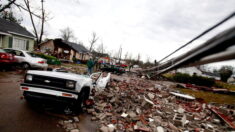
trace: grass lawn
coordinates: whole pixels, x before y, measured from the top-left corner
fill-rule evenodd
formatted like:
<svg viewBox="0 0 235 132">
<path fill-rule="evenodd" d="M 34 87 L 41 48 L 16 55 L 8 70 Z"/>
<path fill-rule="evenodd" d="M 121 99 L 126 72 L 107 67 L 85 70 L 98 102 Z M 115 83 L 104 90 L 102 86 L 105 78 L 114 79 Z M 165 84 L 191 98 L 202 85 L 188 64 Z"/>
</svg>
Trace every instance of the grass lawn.
<svg viewBox="0 0 235 132">
<path fill-rule="evenodd" d="M 183 93 L 191 95 L 197 98 L 201 98 L 205 100 L 207 103 L 212 102 L 220 103 L 221 104 L 225 103 L 226 104 L 234 104 L 235 102 L 235 96 L 233 95 L 219 94 L 210 92 L 202 91 L 197 91 L 189 89 L 177 89 Z"/>
<path fill-rule="evenodd" d="M 233 84 L 226 83 L 221 81 L 214 81 L 214 84 L 212 86 L 216 88 L 225 88 L 231 91 L 235 91 L 235 85 Z M 167 73 L 162 75 L 168 79 L 173 81 L 174 79 L 174 77 L 175 75 L 171 73 Z M 179 80 L 186 79 L 190 80 L 191 77 L 184 75 L 183 77 L 183 73 L 180 77 L 177 78 L 181 79 Z M 190 82 L 185 82 L 188 83 Z M 198 85 L 200 84 L 195 84 Z"/>
<path fill-rule="evenodd" d="M 84 64 L 79 64 L 65 63 L 60 64 L 65 67 L 81 67 L 85 68 L 88 67 Z"/>
<path fill-rule="evenodd" d="M 216 81 L 215 84 L 215 86 L 221 88 L 225 88 L 231 91 L 235 91 L 235 85 L 233 84 L 223 83 L 225 82 L 220 81 Z"/>
</svg>

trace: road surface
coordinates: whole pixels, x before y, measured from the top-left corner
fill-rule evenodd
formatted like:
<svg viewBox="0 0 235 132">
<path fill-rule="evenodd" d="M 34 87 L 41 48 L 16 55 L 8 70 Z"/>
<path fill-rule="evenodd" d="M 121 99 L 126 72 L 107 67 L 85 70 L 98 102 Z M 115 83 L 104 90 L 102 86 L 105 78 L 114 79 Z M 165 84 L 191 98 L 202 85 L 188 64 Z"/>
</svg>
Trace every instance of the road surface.
<svg viewBox="0 0 235 132">
<path fill-rule="evenodd" d="M 36 132 L 64 132 L 65 130 L 58 126 L 58 120 L 63 120 L 69 119 L 73 118 L 62 113 L 51 111 L 48 112 L 42 105 L 34 104 L 30 104 L 20 97 L 22 97 L 22 93 L 19 89 L 20 82 L 23 80 L 24 74 L 19 72 L 12 71 L 8 72 L 0 72 L 0 132 L 25 132 L 29 131 Z M 79 128 L 81 132 L 90 131 L 88 132 L 96 131 L 96 124 L 90 121 L 90 116 L 86 114 L 82 114 L 78 116 L 80 120 L 79 124 Z"/>
</svg>

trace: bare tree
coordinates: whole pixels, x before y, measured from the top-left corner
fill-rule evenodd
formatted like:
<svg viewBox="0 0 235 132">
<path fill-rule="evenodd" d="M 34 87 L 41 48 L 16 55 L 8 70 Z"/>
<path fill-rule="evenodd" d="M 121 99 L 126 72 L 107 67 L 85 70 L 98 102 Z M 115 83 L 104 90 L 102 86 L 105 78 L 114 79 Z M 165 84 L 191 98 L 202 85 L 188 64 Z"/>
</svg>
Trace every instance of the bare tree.
<svg viewBox="0 0 235 132">
<path fill-rule="evenodd" d="M 74 35 L 74 33 L 72 29 L 68 27 L 65 28 L 60 30 L 60 36 L 63 40 L 67 41 L 71 41 L 70 40 L 75 38 Z"/>
<path fill-rule="evenodd" d="M 124 59 L 126 60 L 128 56 L 128 52 L 126 52 Z"/>
<path fill-rule="evenodd" d="M 92 52 L 93 47 L 95 43 L 96 43 L 99 38 L 97 36 L 95 32 L 93 32 L 92 35 L 92 39 L 90 41 L 90 45 L 89 52 Z"/>
<path fill-rule="evenodd" d="M 122 46 L 120 44 L 119 52 L 118 52 L 119 64 L 121 62 L 122 52 Z"/>
<path fill-rule="evenodd" d="M 11 10 L 7 10 L 9 9 L 5 10 L 2 12 L 0 12 L 0 18 L 2 18 L 9 21 L 19 24 L 22 24 L 20 23 L 24 20 L 23 19 L 22 17 L 18 18 L 20 17 L 16 17 L 15 13 L 12 13 L 14 12 L 10 9 Z"/>
<path fill-rule="evenodd" d="M 107 50 L 107 54 L 111 57 L 115 57 L 114 51 L 112 50 L 108 51 Z"/>
<path fill-rule="evenodd" d="M 150 58 L 147 54 L 146 59 L 147 57 L 146 62 L 149 63 L 150 63 Z"/>
<path fill-rule="evenodd" d="M 21 12 L 21 9 L 28 12 L 28 9 L 22 5 L 15 2 L 16 3 L 12 3 L 17 7 L 18 7 L 18 8 Z M 41 19 L 41 16 L 36 14 L 33 12 L 32 13 L 33 16 L 39 18 L 37 19 Z"/>
<path fill-rule="evenodd" d="M 45 12 L 44 7 L 44 0 L 41 0 L 41 3 L 40 12 L 37 12 L 36 14 L 36 10 L 32 8 L 31 0 L 22 0 L 24 3 L 17 2 L 17 0 L 7 0 L 8 2 L 4 5 L 0 4 L 0 12 L 4 11 L 5 9 L 9 8 L 13 5 L 15 5 L 21 12 L 21 9 L 28 12 L 30 17 L 31 22 L 33 27 L 33 32 L 36 38 L 36 44 L 37 44 L 41 43 L 43 35 L 44 35 L 44 25 L 46 21 L 50 19 L 49 16 L 49 14 Z M 37 28 L 36 24 L 35 23 L 35 19 L 36 17 L 39 21 L 40 25 L 39 27 L 41 28 Z M 39 14 L 41 15 L 38 15 Z"/>
<path fill-rule="evenodd" d="M 130 53 L 128 57 L 128 60 L 132 60 L 132 54 Z"/>
<path fill-rule="evenodd" d="M 137 61 L 139 64 L 140 58 L 141 60 L 141 56 L 140 53 L 138 53 L 137 57 Z"/>
<path fill-rule="evenodd" d="M 15 0 L 8 0 L 6 4 L 2 5 L 4 4 L 0 4 L 0 12 L 4 11 L 4 10 L 9 8 L 17 1 Z M 1 1 L 3 0 L 0 0 Z"/>
<path fill-rule="evenodd" d="M 37 15 L 36 16 L 40 16 L 40 20 L 41 28 L 39 29 L 36 28 L 34 16 L 35 16 L 35 13 L 32 10 L 32 9 L 31 5 L 30 0 L 24 0 L 24 3 L 26 7 L 25 8 L 21 5 L 18 5 L 18 7 L 23 9 L 27 11 L 28 11 L 32 25 L 33 26 L 34 34 L 36 38 L 36 44 L 37 44 L 41 43 L 43 34 L 44 34 L 44 23 L 45 25 L 47 15 L 46 14 L 44 8 L 44 3 L 43 5 L 44 1 L 42 0 L 41 1 L 41 15 Z"/>
<path fill-rule="evenodd" d="M 101 52 L 103 55 L 105 51 L 104 50 L 104 46 L 102 41 L 101 46 Z"/>
<path fill-rule="evenodd" d="M 114 55 L 113 55 L 115 59 L 119 59 L 119 51 L 115 51 Z"/>
<path fill-rule="evenodd" d="M 100 45 L 98 45 L 98 48 L 97 46 L 96 50 L 99 54 L 100 56 L 98 57 L 102 57 L 105 51 L 104 48 L 103 42 L 102 41 Z"/>
<path fill-rule="evenodd" d="M 41 12 L 41 16 L 42 14 L 41 19 L 41 32 L 39 36 L 39 40 L 38 43 L 41 43 L 43 34 L 44 34 L 44 30 L 45 16 L 45 12 L 43 2 L 45 1 L 41 0 L 41 8 L 42 6 Z"/>
</svg>

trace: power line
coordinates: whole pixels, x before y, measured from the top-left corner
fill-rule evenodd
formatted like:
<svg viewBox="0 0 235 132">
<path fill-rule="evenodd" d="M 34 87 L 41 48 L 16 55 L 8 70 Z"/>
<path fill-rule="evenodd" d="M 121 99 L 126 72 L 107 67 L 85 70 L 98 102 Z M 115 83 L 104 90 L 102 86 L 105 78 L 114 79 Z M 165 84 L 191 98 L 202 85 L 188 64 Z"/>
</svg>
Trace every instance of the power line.
<svg viewBox="0 0 235 132">
<path fill-rule="evenodd" d="M 162 62 L 164 60 L 178 51 L 183 48 L 190 44 L 197 39 L 201 37 L 207 33 L 214 29 L 228 20 L 235 16 L 235 12 L 234 12 L 228 16 L 221 21 L 216 24 L 203 32 L 188 42 L 177 49 L 168 55 L 161 59 L 158 63 Z"/>
</svg>

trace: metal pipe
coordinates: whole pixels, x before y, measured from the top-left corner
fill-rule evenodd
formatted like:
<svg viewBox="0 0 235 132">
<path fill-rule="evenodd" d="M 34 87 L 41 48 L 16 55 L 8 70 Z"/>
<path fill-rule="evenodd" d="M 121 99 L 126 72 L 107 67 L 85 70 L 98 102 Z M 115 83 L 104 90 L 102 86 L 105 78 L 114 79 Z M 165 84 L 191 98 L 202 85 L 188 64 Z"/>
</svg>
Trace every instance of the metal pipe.
<svg viewBox="0 0 235 132">
<path fill-rule="evenodd" d="M 233 58 L 233 51 L 232 51 L 228 53 L 222 54 L 218 56 L 218 55 L 211 58 L 204 58 L 207 56 L 226 51 L 226 49 L 230 47 L 235 45 L 235 27 L 233 27 L 217 35 L 201 45 L 197 46 L 199 47 L 194 48 L 188 52 L 173 59 L 175 63 L 172 66 L 171 64 L 172 60 L 170 60 L 156 67 L 150 69 L 151 70 L 159 69 L 160 70 L 156 73 L 159 74 L 164 73 L 170 70 L 175 69 L 179 67 L 190 65 L 194 64 L 194 66 L 197 62 L 204 61 L 204 62 L 202 63 L 206 64 L 210 62 L 214 62 L 217 60 L 217 61 L 226 60 L 230 58 Z M 147 69 L 142 71 L 149 71 L 149 69 Z M 220 58 L 216 59 L 214 58 L 218 57 Z"/>
</svg>

